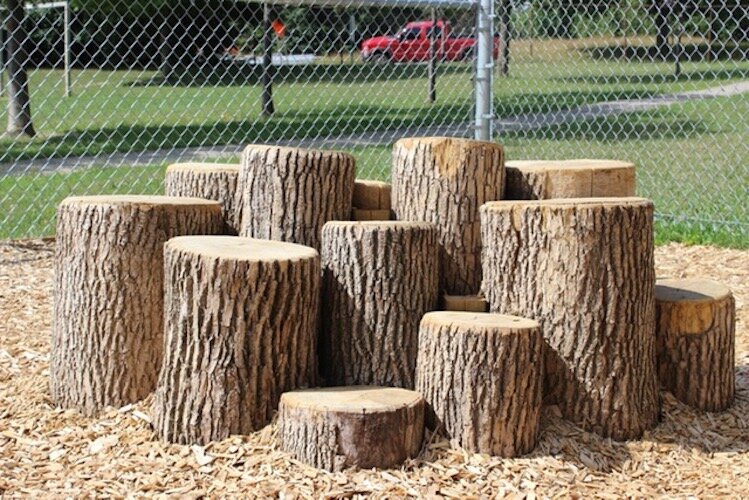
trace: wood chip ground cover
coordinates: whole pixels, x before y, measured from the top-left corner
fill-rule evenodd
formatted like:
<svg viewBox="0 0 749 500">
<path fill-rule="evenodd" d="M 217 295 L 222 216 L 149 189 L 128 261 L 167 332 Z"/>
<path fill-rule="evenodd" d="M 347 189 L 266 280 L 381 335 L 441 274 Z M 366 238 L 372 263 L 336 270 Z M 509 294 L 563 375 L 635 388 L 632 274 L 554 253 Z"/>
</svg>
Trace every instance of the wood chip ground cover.
<svg viewBox="0 0 749 500">
<path fill-rule="evenodd" d="M 340 497 L 461 497 L 511 496 L 517 498 L 583 496 L 610 498 L 622 496 L 739 496 L 749 490 L 749 251 L 670 244 L 656 249 L 658 277 L 708 276 L 723 282 L 735 292 L 737 311 L 737 401 L 729 411 L 718 414 L 698 414 L 663 392 L 662 422 L 639 442 L 614 442 L 582 431 L 559 418 L 553 406 L 545 411 L 540 444 L 532 454 L 513 460 L 463 453 L 438 438 L 431 438 L 418 457 L 396 470 L 355 470 L 330 474 L 299 464 L 277 448 L 273 424 L 249 436 L 235 437 L 204 447 L 171 445 L 156 441 L 150 427 L 151 399 L 106 413 L 97 419 L 82 418 L 76 412 L 56 410 L 49 397 L 47 378 L 51 315 L 53 245 L 46 240 L 0 245 L 0 494 L 25 497 L 96 496 L 176 496 L 189 498 L 229 496 Z"/>
</svg>

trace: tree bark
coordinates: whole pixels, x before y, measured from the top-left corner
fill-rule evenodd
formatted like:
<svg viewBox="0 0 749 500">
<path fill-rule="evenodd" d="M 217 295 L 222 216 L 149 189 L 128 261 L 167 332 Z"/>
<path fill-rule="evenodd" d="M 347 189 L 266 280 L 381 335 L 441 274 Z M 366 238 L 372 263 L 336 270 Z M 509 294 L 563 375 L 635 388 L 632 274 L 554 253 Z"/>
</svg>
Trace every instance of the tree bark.
<svg viewBox="0 0 749 500">
<path fill-rule="evenodd" d="M 671 48 L 669 39 L 671 35 L 670 19 L 673 11 L 672 0 L 656 0 L 654 3 L 655 13 L 654 17 L 656 29 L 656 49 L 657 57 L 664 61 L 670 59 L 671 55 Z"/>
<path fill-rule="evenodd" d="M 421 222 L 329 222 L 323 229 L 322 265 L 323 269 L 323 295 L 321 349 L 321 368 L 327 383 L 331 385 L 346 385 L 369 384 L 413 388 L 419 323 L 423 314 L 436 308 L 438 297 L 437 233 L 433 225 Z"/>
<path fill-rule="evenodd" d="M 604 160 L 566 160 L 564 161 L 508 161 L 506 165 L 506 183 L 505 200 L 539 200 L 557 198 L 619 197 L 635 196 L 636 178 L 635 165 L 627 162 Z"/>
<path fill-rule="evenodd" d="M 28 37 L 24 25 L 24 3 L 19 0 L 6 0 L 7 13 L 6 24 L 6 30 L 8 34 L 7 45 L 8 59 L 6 65 L 8 77 L 8 123 L 6 134 L 10 136 L 16 136 L 25 135 L 32 138 L 36 134 L 32 121 L 30 94 L 26 66 L 28 59 L 24 44 Z"/>
<path fill-rule="evenodd" d="M 484 274 L 483 290 L 492 311 L 533 318 L 541 323 L 547 347 L 545 354 L 545 395 L 549 402 L 559 404 L 564 416 L 588 430 L 617 439 L 634 439 L 656 424 L 659 411 L 659 399 L 655 355 L 655 324 L 653 234 L 653 203 L 637 198 L 583 199 L 489 203 L 482 208 L 482 226 Z"/>
<path fill-rule="evenodd" d="M 338 471 L 351 467 L 366 469 L 374 467 L 383 468 L 397 467 L 408 458 L 416 456 L 421 448 L 424 426 L 424 400 L 420 394 L 404 389 L 370 386 L 354 386 L 287 392 L 282 396 L 279 411 L 279 436 L 281 448 L 299 460 L 313 466 L 331 471 Z"/>
<path fill-rule="evenodd" d="M 391 211 L 382 209 L 373 210 L 353 208 L 351 220 L 356 221 L 386 221 L 391 220 Z"/>
<path fill-rule="evenodd" d="M 220 233 L 223 226 L 220 205 L 215 202 L 191 198 L 176 198 L 153 196 L 91 196 L 66 199 L 59 205 L 56 243 L 54 321 L 50 365 L 50 382 L 53 400 L 61 407 L 78 409 L 86 415 L 93 416 L 106 406 L 120 406 L 140 400 L 154 390 L 162 359 L 163 341 L 163 244 L 171 237 L 188 234 Z"/>
<path fill-rule="evenodd" d="M 323 225 L 330 220 L 347 220 L 351 217 L 352 201 L 355 177 L 355 158 L 342 152 L 322 151 L 283 147 L 250 145 L 243 152 L 237 196 L 237 202 L 242 206 L 240 235 L 263 239 L 280 240 L 320 248 L 320 233 Z"/>
<path fill-rule="evenodd" d="M 220 202 L 223 210 L 226 234 L 237 235 L 239 226 L 238 215 L 235 198 L 240 165 L 228 164 L 194 163 L 177 163 L 169 166 L 166 171 L 165 188 L 167 196 L 179 196 L 203 198 Z"/>
<path fill-rule="evenodd" d="M 539 323 L 528 319 L 494 314 L 464 312 L 433 312 L 424 316 L 420 326 L 416 389 L 423 395 L 428 404 L 427 423 L 433 428 L 441 428 L 463 448 L 471 452 L 485 453 L 507 457 L 514 457 L 532 451 L 537 441 L 542 404 L 543 364 L 543 340 Z"/>
<path fill-rule="evenodd" d="M 369 180 L 364 180 L 356 179 L 354 187 L 352 204 L 354 208 L 366 210 L 391 210 L 391 185 L 385 182 Z"/>
<path fill-rule="evenodd" d="M 318 253 L 309 247 L 279 242 L 246 238 L 208 236 L 175 238 L 165 245 L 165 353 L 154 404 L 154 427 L 160 439 L 179 443 L 200 444 L 223 439 L 233 434 L 247 434 L 269 423 L 283 392 L 316 383 L 316 362 L 315 349 L 319 302 L 320 262 Z"/>
<path fill-rule="evenodd" d="M 493 143 L 454 138 L 418 138 L 400 140 L 394 145 L 392 194 L 394 215 L 397 220 L 425 221 L 433 223 L 438 227 L 440 242 L 440 286 L 444 293 L 462 295 L 478 293 L 481 281 L 479 207 L 486 202 L 501 199 L 504 183 L 504 154 L 501 145 Z"/>
<path fill-rule="evenodd" d="M 733 403 L 735 395 L 735 303 L 729 288 L 710 280 L 694 279 L 663 279 L 656 282 L 657 342 L 659 373 L 662 386 L 673 393 L 677 399 L 702 411 L 716 412 L 725 410 Z"/>
</svg>

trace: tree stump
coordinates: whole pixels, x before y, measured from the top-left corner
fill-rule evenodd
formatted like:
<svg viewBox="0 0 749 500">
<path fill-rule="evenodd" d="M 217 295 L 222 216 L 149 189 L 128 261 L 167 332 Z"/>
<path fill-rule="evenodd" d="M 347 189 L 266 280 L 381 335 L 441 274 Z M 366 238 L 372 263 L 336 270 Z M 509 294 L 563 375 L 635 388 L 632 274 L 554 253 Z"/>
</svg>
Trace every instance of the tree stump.
<svg viewBox="0 0 749 500">
<path fill-rule="evenodd" d="M 279 408 L 279 435 L 281 448 L 299 460 L 315 467 L 332 471 L 338 471 L 351 467 L 365 469 L 374 467 L 383 468 L 397 467 L 408 458 L 416 456 L 420 451 L 424 427 L 424 399 L 416 392 L 398 388 L 369 386 L 354 386 L 294 391 L 283 394 Z"/>
<path fill-rule="evenodd" d="M 154 429 L 162 440 L 186 444 L 201 444 L 225 438 L 232 434 L 246 434 L 268 423 L 283 392 L 315 384 L 315 348 L 319 305 L 320 265 L 318 253 L 312 248 L 281 242 L 224 236 L 220 237 L 184 237 L 171 239 L 165 247 L 165 355 L 154 404 Z"/>
<path fill-rule="evenodd" d="M 564 416 L 588 430 L 617 439 L 634 439 L 655 425 L 660 410 L 655 355 L 655 323 L 653 235 L 653 203 L 640 198 L 582 199 L 490 203 L 482 207 L 482 228 L 484 273 L 483 290 L 492 311 L 532 318 L 541 323 L 546 344 L 545 377 L 545 396 L 549 402 L 559 404 Z"/>
<path fill-rule="evenodd" d="M 321 370 L 328 385 L 377 385 L 413 388 L 419 323 L 423 314 L 436 308 L 438 299 L 437 229 L 431 224 L 422 222 L 392 222 L 329 222 L 323 229 L 323 245 L 321 253 L 323 272 L 321 355 Z"/>
<path fill-rule="evenodd" d="M 76 408 L 88 416 L 94 416 L 106 406 L 118 407 L 141 400 L 154 390 L 162 360 L 163 340 L 163 244 L 176 235 L 221 233 L 223 226 L 221 207 L 217 202 L 193 198 L 179 198 L 160 196 L 90 196 L 68 198 L 59 205 L 57 217 L 55 272 L 54 317 L 50 363 L 50 387 L 53 400 L 61 407 Z"/>
<path fill-rule="evenodd" d="M 424 396 L 428 406 L 427 420 L 430 427 L 441 428 L 462 447 L 469 451 L 509 457 L 525 454 L 534 448 L 537 441 L 542 403 L 543 363 L 543 340 L 539 324 L 533 320 L 496 314 L 461 312 L 432 312 L 424 316 L 420 327 L 416 390 Z"/>
<path fill-rule="evenodd" d="M 352 220 L 357 221 L 384 221 L 391 220 L 391 214 L 390 210 L 380 209 L 363 209 L 353 208 L 352 215 Z"/>
<path fill-rule="evenodd" d="M 479 209 L 485 202 L 501 199 L 504 183 L 504 153 L 500 144 L 455 138 L 417 138 L 400 140 L 394 145 L 392 194 L 394 215 L 397 220 L 425 221 L 433 223 L 438 227 L 440 242 L 440 287 L 444 293 L 459 295 L 475 294 L 479 291 L 481 280 L 481 250 Z"/>
<path fill-rule="evenodd" d="M 730 289 L 721 284 L 707 279 L 661 279 L 656 282 L 655 292 L 657 316 L 657 345 L 660 380 L 662 385 L 681 401 L 700 410 L 714 412 L 726 410 L 733 402 L 735 395 L 735 305 Z"/>
<path fill-rule="evenodd" d="M 352 204 L 355 209 L 372 210 L 391 210 L 391 185 L 385 182 L 370 180 L 364 180 L 356 179 L 354 187 Z"/>
<path fill-rule="evenodd" d="M 465 296 L 451 295 L 442 295 L 442 309 L 446 311 L 484 312 L 488 312 L 488 303 L 481 295 L 469 295 Z"/>
<path fill-rule="evenodd" d="M 631 163 L 611 160 L 520 161 L 506 162 L 506 182 L 505 200 L 537 200 L 559 198 L 614 197 L 627 197 L 635 195 L 636 185 L 635 165 Z"/>
<path fill-rule="evenodd" d="M 355 172 L 355 160 L 353 156 L 340 152 L 283 147 L 250 145 L 246 148 L 242 156 L 238 193 L 242 214 L 240 235 L 256 238 L 285 241 L 309 246 L 319 250 L 321 228 L 328 220 L 347 220 L 351 217 Z"/>
<path fill-rule="evenodd" d="M 232 164 L 192 163 L 178 163 L 170 165 L 167 169 L 165 180 L 165 191 L 168 196 L 181 196 L 201 198 L 218 201 L 222 206 L 227 234 L 237 235 L 239 226 L 239 216 L 235 202 L 235 196 L 239 171 L 239 165 Z"/>
</svg>

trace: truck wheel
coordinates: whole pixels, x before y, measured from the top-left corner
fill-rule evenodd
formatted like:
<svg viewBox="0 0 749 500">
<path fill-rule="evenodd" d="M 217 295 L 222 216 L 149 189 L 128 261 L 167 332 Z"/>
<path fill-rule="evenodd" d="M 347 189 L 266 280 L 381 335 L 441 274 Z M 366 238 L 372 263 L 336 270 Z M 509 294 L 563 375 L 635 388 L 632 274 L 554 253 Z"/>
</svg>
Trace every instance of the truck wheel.
<svg viewBox="0 0 749 500">
<path fill-rule="evenodd" d="M 473 47 L 469 47 L 471 48 L 466 49 L 462 52 L 460 60 L 464 61 L 472 61 L 474 60 L 476 55 Z"/>
<path fill-rule="evenodd" d="M 386 63 L 392 61 L 392 55 L 387 51 L 375 51 L 365 58 L 365 62 L 372 63 Z"/>
</svg>

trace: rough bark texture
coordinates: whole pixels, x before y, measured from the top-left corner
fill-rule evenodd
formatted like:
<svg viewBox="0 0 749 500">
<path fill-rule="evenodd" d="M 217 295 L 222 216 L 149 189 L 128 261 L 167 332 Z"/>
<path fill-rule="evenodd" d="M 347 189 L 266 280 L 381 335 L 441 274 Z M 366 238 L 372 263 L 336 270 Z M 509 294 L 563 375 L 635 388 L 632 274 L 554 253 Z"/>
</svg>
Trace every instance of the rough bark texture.
<svg viewBox="0 0 749 500">
<path fill-rule="evenodd" d="M 167 196 L 181 196 L 201 198 L 218 201 L 222 205 L 225 223 L 225 234 L 237 235 L 239 227 L 238 213 L 236 209 L 235 198 L 240 165 L 228 164 L 194 163 L 180 163 L 171 165 L 166 169 L 165 188 Z"/>
<path fill-rule="evenodd" d="M 484 275 L 483 290 L 492 311 L 532 318 L 541 322 L 546 343 L 546 371 L 545 394 L 549 402 L 559 404 L 565 416 L 588 430 L 617 439 L 636 438 L 655 425 L 659 412 L 659 399 L 655 355 L 655 327 L 653 221 L 653 202 L 637 198 L 589 199 L 489 203 L 482 208 L 482 226 Z"/>
<path fill-rule="evenodd" d="M 636 176 L 634 163 L 606 160 L 567 160 L 565 161 L 508 161 L 506 165 L 506 174 L 507 180 L 505 194 L 506 200 L 538 200 L 558 198 L 619 197 L 635 196 Z"/>
<path fill-rule="evenodd" d="M 704 411 L 723 411 L 733 403 L 735 396 L 735 304 L 730 290 L 722 284 L 713 281 L 700 279 L 663 279 L 656 282 L 657 342 L 659 373 L 662 386 L 673 393 L 676 398 L 689 405 Z"/>
<path fill-rule="evenodd" d="M 488 311 L 488 303 L 484 297 L 477 295 L 457 296 L 459 295 L 442 295 L 441 309 L 448 311 L 486 312 Z"/>
<path fill-rule="evenodd" d="M 279 435 L 281 448 L 299 460 L 313 466 L 331 471 L 339 471 L 348 467 L 370 468 L 374 467 L 389 468 L 397 467 L 408 458 L 416 456 L 421 448 L 424 428 L 424 399 L 416 392 L 396 388 L 369 386 L 353 386 L 289 392 L 282 396 L 279 408 Z"/>
<path fill-rule="evenodd" d="M 542 403 L 543 365 L 543 340 L 539 324 L 533 320 L 496 314 L 461 312 L 433 312 L 424 316 L 420 327 L 416 390 L 424 396 L 428 405 L 427 422 L 432 428 L 441 428 L 462 447 L 469 451 L 509 457 L 514 457 L 532 451 L 537 441 Z"/>
<path fill-rule="evenodd" d="M 357 179 L 354 186 L 352 206 L 357 209 L 374 210 L 391 210 L 391 185 L 385 182 L 370 180 L 363 180 Z"/>
<path fill-rule="evenodd" d="M 287 243 L 225 236 L 221 237 L 187 237 L 171 239 L 165 247 L 165 355 L 154 404 L 154 428 L 161 439 L 181 443 L 204 443 L 225 438 L 232 434 L 246 434 L 268 423 L 284 391 L 315 384 L 316 364 L 315 349 L 319 304 L 320 270 L 319 256 L 314 249 Z"/>
<path fill-rule="evenodd" d="M 78 409 L 91 417 L 107 406 L 120 406 L 140 400 L 154 390 L 162 360 L 163 337 L 163 245 L 168 239 L 178 235 L 220 233 L 223 227 L 220 205 L 216 202 L 191 198 L 176 198 L 152 196 L 93 196 L 65 199 L 59 207 L 57 217 L 54 316 L 50 370 L 51 394 L 57 405 Z"/>
<path fill-rule="evenodd" d="M 352 211 L 352 220 L 357 221 L 384 221 L 391 220 L 391 211 L 383 209 L 360 209 L 354 208 Z"/>
<path fill-rule="evenodd" d="M 455 138 L 418 138 L 400 140 L 395 144 L 393 155 L 392 192 L 394 217 L 398 220 L 425 221 L 433 223 L 438 227 L 440 242 L 440 286 L 444 293 L 461 295 L 476 294 L 479 290 L 481 279 L 480 254 L 481 250 L 479 208 L 485 202 L 501 199 L 504 182 L 504 152 L 499 144 Z"/>
<path fill-rule="evenodd" d="M 242 207 L 240 235 L 257 238 L 285 241 L 320 248 L 320 232 L 325 222 L 332 220 L 349 220 L 351 213 L 355 174 L 355 158 L 345 153 L 283 147 L 250 145 L 243 152 L 237 196 Z"/>
<path fill-rule="evenodd" d="M 413 388 L 417 350 L 418 326 L 423 314 L 436 308 L 438 300 L 438 278 L 437 231 L 431 223 L 389 222 L 330 222 L 324 227 L 322 248 L 323 284 L 321 353 L 321 369 L 329 385 L 369 384 Z"/>
<path fill-rule="evenodd" d="M 7 58 L 4 69 L 8 74 L 7 101 L 7 115 L 8 119 L 6 135 L 13 136 L 25 135 L 32 138 L 36 133 L 32 121 L 31 102 L 28 73 L 26 67 L 29 63 L 26 48 L 29 36 L 26 29 L 24 3 L 20 0 L 5 0 L 6 12 L 2 13 L 6 18 L 4 27 L 8 35 L 4 48 Z"/>
</svg>

